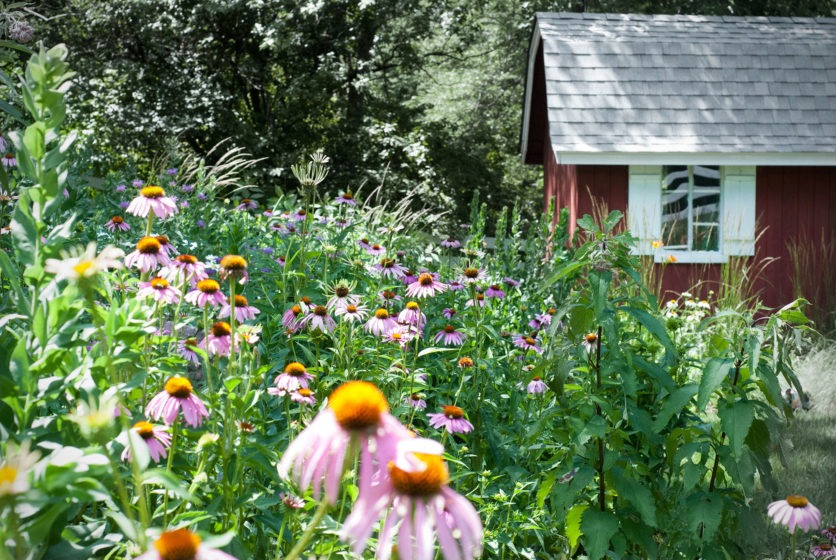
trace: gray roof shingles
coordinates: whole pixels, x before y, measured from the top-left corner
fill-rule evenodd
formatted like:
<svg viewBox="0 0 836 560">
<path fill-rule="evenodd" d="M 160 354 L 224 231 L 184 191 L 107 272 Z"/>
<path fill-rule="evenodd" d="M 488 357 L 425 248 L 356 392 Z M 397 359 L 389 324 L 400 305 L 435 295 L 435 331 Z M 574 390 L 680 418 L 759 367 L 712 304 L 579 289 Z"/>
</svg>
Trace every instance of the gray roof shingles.
<svg viewBox="0 0 836 560">
<path fill-rule="evenodd" d="M 833 153 L 836 148 L 836 19 L 739 17 L 657 16 L 607 14 L 538 13 L 537 22 L 543 46 L 549 134 L 555 152 L 678 152 Z"/>
</svg>

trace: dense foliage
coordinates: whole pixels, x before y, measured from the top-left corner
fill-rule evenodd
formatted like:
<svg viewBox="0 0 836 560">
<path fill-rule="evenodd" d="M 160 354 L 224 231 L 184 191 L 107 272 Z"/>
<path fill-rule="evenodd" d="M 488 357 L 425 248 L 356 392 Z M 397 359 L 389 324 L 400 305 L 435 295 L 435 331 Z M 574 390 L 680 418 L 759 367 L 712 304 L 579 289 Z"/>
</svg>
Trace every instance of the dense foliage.
<svg viewBox="0 0 836 560">
<path fill-rule="evenodd" d="M 789 356 L 807 321 L 795 303 L 772 315 L 724 309 L 684 296 L 662 308 L 642 282 L 629 233 L 615 233 L 621 215 L 581 219 L 582 237 L 568 246 L 565 211 L 553 231 L 546 220 L 524 234 L 518 208 L 500 211 L 493 249 L 486 244 L 487 208 L 475 200 L 469 227 L 441 239 L 422 235 L 426 214 L 412 210 L 410 200 L 388 205 L 325 194 L 331 166 L 320 152 L 292 167 L 298 190 L 258 203 L 232 195 L 246 161 L 228 153 L 217 166 L 193 159 L 170 163 L 159 175 L 138 177 L 114 171 L 101 186 L 78 186 L 72 172 L 84 158 L 63 126 L 69 71 L 63 45 L 33 55 L 20 92 L 27 125 L 11 135 L 17 161 L 2 175 L 4 223 L 9 233 L 0 237 L 0 308 L 4 330 L 0 335 L 0 531 L 12 558 L 131 557 L 148 550 L 144 558 L 172 557 L 175 544 L 189 553 L 222 547 L 237 558 L 295 558 L 304 553 L 349 557 L 349 544 L 388 556 L 396 523 L 400 555 L 406 559 L 412 530 L 418 535 L 417 558 L 432 558 L 427 537 L 461 545 L 460 558 L 471 558 L 482 542 L 487 557 L 702 558 L 742 557 L 741 515 L 757 488 L 771 488 L 769 453 L 785 408 L 779 382 L 799 388 Z M 404 424 L 420 438 L 398 440 L 431 451 L 368 461 L 388 446 L 384 436 Z M 387 518 L 368 541 L 343 528 L 356 526 L 359 507 Z M 378 388 L 350 406 L 333 391 L 360 379 Z M 369 506 L 369 492 L 394 479 L 394 489 Z M 286 462 L 297 456 L 324 468 L 292 469 Z M 336 454 L 361 449 L 358 467 Z M 379 471 L 371 485 L 369 464 Z M 424 470 L 404 470 L 418 461 Z"/>
</svg>

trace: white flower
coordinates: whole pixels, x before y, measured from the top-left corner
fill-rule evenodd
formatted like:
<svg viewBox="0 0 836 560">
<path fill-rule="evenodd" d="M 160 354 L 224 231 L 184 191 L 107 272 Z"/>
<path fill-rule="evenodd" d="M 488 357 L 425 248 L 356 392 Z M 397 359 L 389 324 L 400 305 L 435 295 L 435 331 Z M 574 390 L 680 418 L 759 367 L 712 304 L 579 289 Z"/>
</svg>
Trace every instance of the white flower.
<svg viewBox="0 0 836 560">
<path fill-rule="evenodd" d="M 11 441 L 8 445 L 6 457 L 0 459 L 0 496 L 13 495 L 25 492 L 30 488 L 29 474 L 33 465 L 40 459 L 40 453 L 36 451 L 30 452 L 30 443 L 27 439 L 19 447 Z"/>
<path fill-rule="evenodd" d="M 122 267 L 121 259 L 125 255 L 122 250 L 112 246 L 106 247 L 96 256 L 96 244 L 92 242 L 82 251 L 76 246 L 70 253 L 62 252 L 63 259 L 47 259 L 45 265 L 45 271 L 54 274 L 56 282 L 65 279 L 78 280 L 82 278 L 90 278 L 94 276 L 100 271 Z"/>
</svg>

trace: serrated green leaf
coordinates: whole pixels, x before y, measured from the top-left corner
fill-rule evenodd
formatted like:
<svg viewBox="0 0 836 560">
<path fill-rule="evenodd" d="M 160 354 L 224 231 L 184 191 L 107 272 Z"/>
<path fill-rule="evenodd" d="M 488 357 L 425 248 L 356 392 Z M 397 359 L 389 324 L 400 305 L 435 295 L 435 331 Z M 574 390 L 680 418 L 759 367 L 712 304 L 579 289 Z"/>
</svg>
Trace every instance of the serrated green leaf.
<svg viewBox="0 0 836 560">
<path fill-rule="evenodd" d="M 590 508 L 584 512 L 581 524 L 581 529 L 583 533 L 585 548 L 590 560 L 599 560 L 606 554 L 609 549 L 610 541 L 618 530 L 619 524 L 618 520 L 614 514 L 608 511 L 601 512 L 600 510 Z"/>
<path fill-rule="evenodd" d="M 581 526 L 581 522 L 584 512 L 589 506 L 588 504 L 575 504 L 569 511 L 566 516 L 565 522 L 566 528 L 566 536 L 569 541 L 573 553 L 576 550 L 579 540 L 582 535 Z"/>
<path fill-rule="evenodd" d="M 676 348 L 667 331 L 665 324 L 656 317 L 645 310 L 632 307 L 626 307 L 619 309 L 628 313 L 634 318 L 655 338 L 662 344 L 666 352 L 666 362 L 673 363 L 677 354 Z"/>
<path fill-rule="evenodd" d="M 697 402 L 697 410 L 703 411 L 714 391 L 721 386 L 723 381 L 727 376 L 733 364 L 733 360 L 725 358 L 711 358 L 705 366 L 701 377 Z"/>
<path fill-rule="evenodd" d="M 539 508 L 543 508 L 546 498 L 549 494 L 555 482 L 557 474 L 554 470 L 546 475 L 546 476 L 539 486 L 537 493 L 537 502 Z"/>
<path fill-rule="evenodd" d="M 652 527 L 657 527 L 655 500 L 651 491 L 640 482 L 631 478 L 621 468 L 615 468 L 610 471 L 613 478 L 614 486 L 616 490 L 622 498 L 634 506 L 639 513 L 644 523 Z"/>
<path fill-rule="evenodd" d="M 661 431 L 668 423 L 673 416 L 681 412 L 690 401 L 693 396 L 698 390 L 697 384 L 689 384 L 675 390 L 668 397 L 660 412 L 654 421 L 653 427 L 655 432 Z"/>
<path fill-rule="evenodd" d="M 687 516 L 689 527 L 696 539 L 702 530 L 702 538 L 703 542 L 711 542 L 718 528 L 722 518 L 723 504 L 722 498 L 716 494 L 705 493 L 701 492 L 690 496 L 686 501 L 685 513 Z"/>
<path fill-rule="evenodd" d="M 728 438 L 734 456 L 739 458 L 741 450 L 754 418 L 754 406 L 752 402 L 743 400 L 738 400 L 730 405 L 728 404 L 719 408 L 718 412 L 721 420 L 721 425 Z"/>
</svg>

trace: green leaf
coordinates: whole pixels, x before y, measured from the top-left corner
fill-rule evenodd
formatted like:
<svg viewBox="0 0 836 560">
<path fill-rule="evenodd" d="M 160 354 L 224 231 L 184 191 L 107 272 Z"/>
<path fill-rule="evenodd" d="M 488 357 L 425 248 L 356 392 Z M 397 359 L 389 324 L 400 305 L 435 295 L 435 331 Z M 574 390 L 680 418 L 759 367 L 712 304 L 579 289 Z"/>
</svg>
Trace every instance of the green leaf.
<svg viewBox="0 0 836 560">
<path fill-rule="evenodd" d="M 589 214 L 585 214 L 584 216 L 577 220 L 576 224 L 580 228 L 589 231 L 593 232 L 597 232 L 598 230 L 594 220 Z"/>
<path fill-rule="evenodd" d="M 666 351 L 666 361 L 672 364 L 677 355 L 677 350 L 667 331 L 665 324 L 656 317 L 645 310 L 631 307 L 625 307 L 620 309 L 628 313 L 632 316 L 655 338 L 663 345 Z"/>
<path fill-rule="evenodd" d="M 610 471 L 613 478 L 615 489 L 622 498 L 633 505 L 639 513 L 644 523 L 652 527 L 657 527 L 655 500 L 651 491 L 640 482 L 631 478 L 621 468 L 615 468 Z"/>
<path fill-rule="evenodd" d="M 41 122 L 35 122 L 27 127 L 24 132 L 23 141 L 26 148 L 29 154 L 33 159 L 38 160 L 43 159 L 45 152 L 44 124 Z"/>
<path fill-rule="evenodd" d="M 22 194 L 15 209 L 13 220 L 10 225 L 18 260 L 23 264 L 30 266 L 35 264 L 35 241 L 38 235 L 36 224 L 28 208 L 29 198 Z"/>
<path fill-rule="evenodd" d="M 733 364 L 733 360 L 726 358 L 711 358 L 705 366 L 701 377 L 697 402 L 697 410 L 703 411 L 714 391 L 721 386 L 723 381 L 728 375 Z"/>
<path fill-rule="evenodd" d="M 754 418 L 754 403 L 744 400 L 739 400 L 729 405 L 721 406 L 718 412 L 720 417 L 723 430 L 728 436 L 732 451 L 735 457 L 739 457 L 741 450 Z"/>
<path fill-rule="evenodd" d="M 661 431 L 668 423 L 673 416 L 681 412 L 690 401 L 693 395 L 697 393 L 698 388 L 696 384 L 689 384 L 682 387 L 675 389 L 668 397 L 660 412 L 657 416 L 653 424 L 654 431 Z"/>
<path fill-rule="evenodd" d="M 553 469 L 545 478 L 540 485 L 537 492 L 537 502 L 539 508 L 543 508 L 546 498 L 551 491 L 556 479 L 557 473 Z"/>
<path fill-rule="evenodd" d="M 129 448 L 131 451 L 132 459 L 137 462 L 140 471 L 145 471 L 150 463 L 150 455 L 148 445 L 143 439 L 137 430 L 131 429 L 127 431 L 129 439 Z"/>
<path fill-rule="evenodd" d="M 608 511 L 602 512 L 595 509 L 587 509 L 583 515 L 581 526 L 584 537 L 584 545 L 590 560 L 598 560 L 604 556 L 609 549 L 610 541 L 618 530 L 619 524 L 618 520 L 614 514 Z"/>
<path fill-rule="evenodd" d="M 589 504 L 575 504 L 569 511 L 566 516 L 565 524 L 566 526 L 566 536 L 569 541 L 573 553 L 576 550 L 579 539 L 582 535 L 581 526 L 581 521 L 585 510 L 589 508 Z"/>
<path fill-rule="evenodd" d="M 459 350 L 456 348 L 446 348 L 434 347 L 426 348 L 418 353 L 418 358 L 423 356 L 441 352 L 446 352 L 455 351 Z"/>
<path fill-rule="evenodd" d="M 189 501 L 195 501 L 195 498 L 183 487 L 179 478 L 164 469 L 151 469 L 142 474 L 141 481 L 142 484 L 159 484 L 182 499 Z"/>
<path fill-rule="evenodd" d="M 612 210 L 606 218 L 604 224 L 604 231 L 607 233 L 611 232 L 622 219 L 624 214 L 618 210 Z"/>
<path fill-rule="evenodd" d="M 722 519 L 723 503 L 722 498 L 716 494 L 701 492 L 691 495 L 686 501 L 685 515 L 687 514 L 688 524 L 696 539 L 702 529 L 702 541 L 709 543 L 712 541 Z"/>
</svg>

